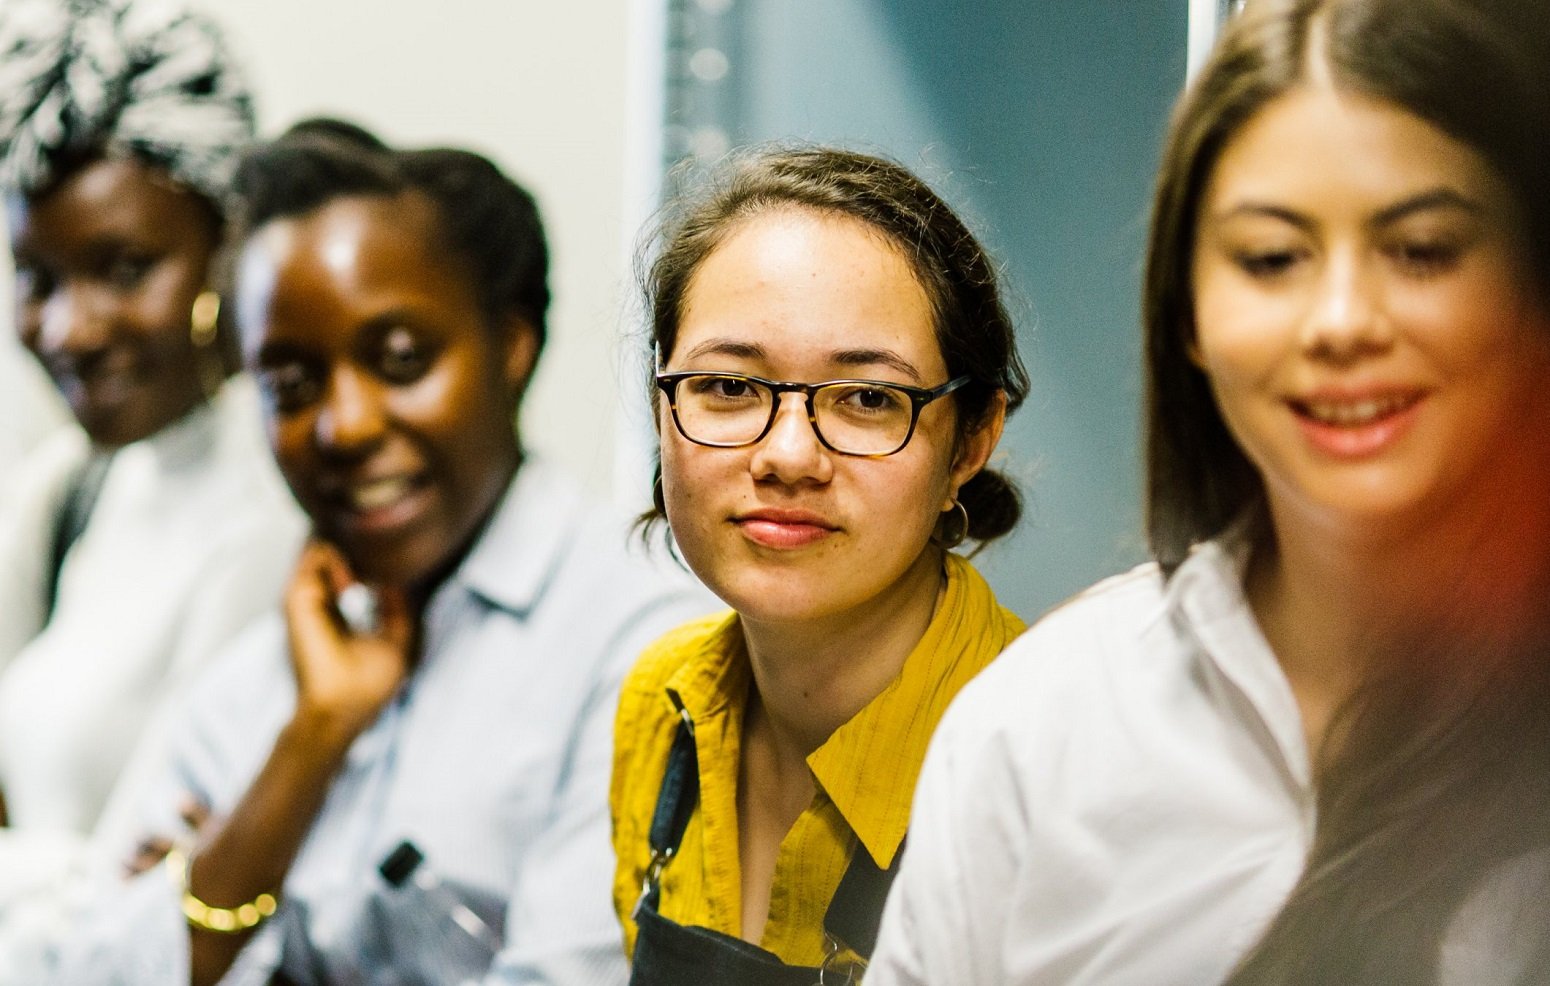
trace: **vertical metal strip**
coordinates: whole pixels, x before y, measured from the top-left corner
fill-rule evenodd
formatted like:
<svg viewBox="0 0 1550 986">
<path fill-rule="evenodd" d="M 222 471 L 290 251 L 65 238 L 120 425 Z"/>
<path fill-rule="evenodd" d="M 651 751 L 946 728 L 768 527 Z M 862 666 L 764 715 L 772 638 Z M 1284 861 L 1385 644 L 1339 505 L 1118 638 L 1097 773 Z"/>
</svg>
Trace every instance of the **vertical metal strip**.
<svg viewBox="0 0 1550 986">
<path fill-rule="evenodd" d="M 738 20 L 734 6 L 737 0 L 667 0 L 668 30 L 664 171 L 672 181 L 673 169 L 688 159 L 707 165 L 722 157 L 735 144 L 737 101 L 736 45 Z M 678 190 L 667 188 L 669 195 Z"/>
</svg>

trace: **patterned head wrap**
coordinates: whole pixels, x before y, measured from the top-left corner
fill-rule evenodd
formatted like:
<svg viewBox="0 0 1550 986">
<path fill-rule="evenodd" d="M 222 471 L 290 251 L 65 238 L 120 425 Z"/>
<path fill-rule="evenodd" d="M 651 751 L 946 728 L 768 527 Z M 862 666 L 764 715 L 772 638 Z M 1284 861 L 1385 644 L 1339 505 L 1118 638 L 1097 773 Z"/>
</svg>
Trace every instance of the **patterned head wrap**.
<svg viewBox="0 0 1550 986">
<path fill-rule="evenodd" d="M 35 195 L 60 177 L 57 168 L 86 153 L 128 154 L 160 167 L 219 206 L 227 199 L 237 155 L 254 133 L 253 105 L 244 79 L 233 66 L 218 26 L 175 0 L 0 0 L 0 187 Z"/>
</svg>

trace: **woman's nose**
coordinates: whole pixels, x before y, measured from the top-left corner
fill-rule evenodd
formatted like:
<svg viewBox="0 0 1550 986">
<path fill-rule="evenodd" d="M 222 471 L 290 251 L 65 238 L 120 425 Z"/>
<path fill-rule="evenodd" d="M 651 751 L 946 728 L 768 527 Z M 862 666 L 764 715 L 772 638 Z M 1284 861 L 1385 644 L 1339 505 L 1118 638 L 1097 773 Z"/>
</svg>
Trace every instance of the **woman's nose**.
<svg viewBox="0 0 1550 986">
<path fill-rule="evenodd" d="M 774 419 L 768 432 L 754 447 L 750 465 L 756 479 L 774 479 L 789 485 L 806 482 L 825 483 L 832 479 L 833 465 L 831 454 L 821 442 L 810 418 L 804 396 L 794 391 L 779 396 Z"/>
<path fill-rule="evenodd" d="M 378 388 L 355 372 L 344 368 L 334 373 L 315 424 L 317 443 L 324 451 L 346 456 L 359 454 L 371 448 L 382 436 L 386 420 Z"/>
<path fill-rule="evenodd" d="M 1382 288 L 1379 274 L 1359 258 L 1335 256 L 1325 265 L 1316 283 L 1302 334 L 1303 349 L 1311 356 L 1341 362 L 1384 351 L 1392 342 L 1391 328 L 1382 301 Z"/>
</svg>

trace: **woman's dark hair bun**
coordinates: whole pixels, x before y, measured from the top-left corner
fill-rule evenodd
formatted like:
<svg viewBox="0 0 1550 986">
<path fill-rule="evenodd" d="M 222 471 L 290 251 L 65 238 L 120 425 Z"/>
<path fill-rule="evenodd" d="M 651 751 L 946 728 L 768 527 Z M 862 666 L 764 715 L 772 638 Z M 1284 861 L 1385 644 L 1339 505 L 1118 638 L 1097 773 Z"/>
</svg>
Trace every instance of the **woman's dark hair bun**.
<svg viewBox="0 0 1550 986">
<path fill-rule="evenodd" d="M 1017 524 L 1022 512 L 1022 498 L 1015 483 L 998 471 L 987 467 L 981 470 L 959 489 L 958 499 L 969 517 L 967 538 L 984 543 L 1010 533 Z"/>
</svg>

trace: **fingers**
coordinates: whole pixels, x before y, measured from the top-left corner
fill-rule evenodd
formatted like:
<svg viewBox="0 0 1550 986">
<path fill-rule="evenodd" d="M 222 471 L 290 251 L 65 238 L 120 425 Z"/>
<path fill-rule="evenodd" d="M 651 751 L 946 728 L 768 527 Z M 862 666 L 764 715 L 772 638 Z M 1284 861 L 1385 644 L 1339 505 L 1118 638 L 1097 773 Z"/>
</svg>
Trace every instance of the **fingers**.
<svg viewBox="0 0 1550 986">
<path fill-rule="evenodd" d="M 314 540 L 319 568 L 326 588 L 332 597 L 336 597 L 343 588 L 355 582 L 356 578 L 347 560 L 337 547 L 326 541 Z"/>
<path fill-rule="evenodd" d="M 326 542 L 313 538 L 303 546 L 286 592 L 287 617 L 328 614 L 339 591 L 353 580 L 348 564 L 338 550 Z"/>
<path fill-rule="evenodd" d="M 122 862 L 125 876 L 135 876 L 160 864 L 175 845 L 175 839 L 159 834 L 146 837 L 137 845 L 130 856 Z M 197 839 L 211 821 L 211 811 L 207 803 L 190 793 L 185 793 L 179 803 L 179 814 L 189 834 Z"/>
<path fill-rule="evenodd" d="M 284 609 L 291 640 L 294 660 L 307 653 L 327 653 L 335 651 L 344 645 L 346 630 L 335 606 L 339 588 L 350 583 L 349 567 L 336 548 L 314 538 L 303 547 L 284 599 Z"/>
<path fill-rule="evenodd" d="M 340 641 L 349 637 L 379 637 L 398 644 L 407 643 L 412 634 L 413 618 L 404 591 L 371 587 L 373 618 L 366 622 L 348 620 L 341 612 L 340 599 L 352 587 L 365 588 L 365 583 L 359 583 L 347 560 L 337 548 L 330 543 L 314 538 L 304 547 L 287 594 L 287 617 L 295 627 L 298 622 L 312 633 L 322 632 L 325 621 Z"/>
<path fill-rule="evenodd" d="M 211 817 L 210 807 L 200 799 L 191 794 L 186 794 L 180 803 L 179 810 L 180 816 L 189 830 L 195 833 L 201 832 Z"/>
<path fill-rule="evenodd" d="M 139 843 L 130 857 L 123 861 L 124 876 L 131 877 L 156 867 L 172 849 L 173 841 L 163 836 L 152 836 L 146 838 Z"/>
<path fill-rule="evenodd" d="M 348 564 L 337 548 L 315 539 L 304 546 L 285 600 L 291 662 L 298 689 L 298 708 L 356 728 L 368 726 L 405 678 L 416 642 L 418 618 L 402 588 L 381 589 L 376 594 L 376 627 L 350 628 L 340 611 L 339 594 L 355 580 Z"/>
</svg>

